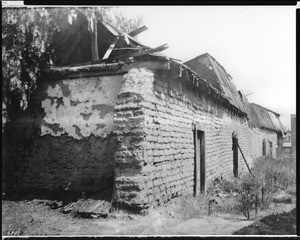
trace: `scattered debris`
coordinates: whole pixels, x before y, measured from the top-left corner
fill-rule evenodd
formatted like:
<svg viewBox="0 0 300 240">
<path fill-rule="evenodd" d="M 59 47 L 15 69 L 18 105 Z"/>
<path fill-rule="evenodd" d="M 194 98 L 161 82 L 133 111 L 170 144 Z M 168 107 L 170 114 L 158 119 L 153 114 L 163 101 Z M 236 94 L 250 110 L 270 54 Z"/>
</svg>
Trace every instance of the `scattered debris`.
<svg viewBox="0 0 300 240">
<path fill-rule="evenodd" d="M 33 203 L 42 204 L 46 204 L 44 203 L 49 202 L 49 200 L 33 199 L 32 201 Z"/>
<path fill-rule="evenodd" d="M 87 200 L 82 202 L 78 207 L 77 212 L 77 214 L 84 216 L 88 216 L 95 217 L 93 216 L 102 217 L 107 217 L 108 214 L 111 208 L 111 204 L 108 202 L 103 200 L 99 200 L 87 199 Z"/>
<path fill-rule="evenodd" d="M 50 206 L 52 209 L 56 209 L 62 207 L 63 206 L 63 202 L 61 201 L 54 201 L 50 202 L 45 203 Z"/>
<path fill-rule="evenodd" d="M 67 205 L 62 208 L 62 213 L 69 213 L 75 208 L 76 204 L 77 203 L 73 202 Z"/>
</svg>

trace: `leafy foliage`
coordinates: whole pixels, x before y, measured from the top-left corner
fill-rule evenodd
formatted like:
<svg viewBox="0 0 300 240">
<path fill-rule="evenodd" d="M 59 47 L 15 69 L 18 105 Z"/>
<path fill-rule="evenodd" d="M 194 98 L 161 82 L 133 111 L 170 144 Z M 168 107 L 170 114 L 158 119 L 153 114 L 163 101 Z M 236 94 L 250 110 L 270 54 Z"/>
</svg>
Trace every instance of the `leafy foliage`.
<svg viewBox="0 0 300 240">
<path fill-rule="evenodd" d="M 68 14 L 71 8 L 2 8 L 2 77 L 3 81 L 2 96 L 2 132 L 4 124 L 8 120 L 12 120 L 17 117 L 19 112 L 26 109 L 32 93 L 36 87 L 37 80 L 40 76 L 41 70 L 52 66 L 56 66 L 58 62 L 54 52 L 53 37 L 56 32 L 60 30 L 59 21 Z M 141 26 L 142 22 L 141 16 L 136 16 L 132 19 L 125 15 L 127 9 L 115 7 L 86 7 L 77 9 L 89 17 L 95 12 L 112 25 L 122 31 L 129 32 Z"/>
<path fill-rule="evenodd" d="M 260 202 L 259 195 L 260 184 L 259 180 L 256 175 L 247 174 L 246 173 L 241 180 L 239 195 L 238 200 L 238 205 L 237 203 L 238 208 L 243 214 L 246 218 L 248 221 L 250 218 L 250 214 L 251 210 L 255 210 L 255 215 L 257 214 L 258 206 Z"/>
</svg>

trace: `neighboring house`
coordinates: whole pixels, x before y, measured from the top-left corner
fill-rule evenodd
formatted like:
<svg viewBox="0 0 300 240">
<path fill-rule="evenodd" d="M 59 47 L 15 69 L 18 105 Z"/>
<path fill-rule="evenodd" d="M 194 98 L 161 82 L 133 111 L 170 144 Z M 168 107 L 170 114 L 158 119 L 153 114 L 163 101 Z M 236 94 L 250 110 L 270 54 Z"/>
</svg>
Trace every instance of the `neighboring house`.
<svg viewBox="0 0 300 240">
<path fill-rule="evenodd" d="M 295 157 L 296 155 L 296 114 L 291 114 L 291 130 L 287 131 L 286 130 L 286 134 L 284 137 L 283 147 L 284 153 L 285 158 Z"/>
<path fill-rule="evenodd" d="M 289 142 L 283 142 L 283 147 L 284 157 L 287 158 L 291 157 L 292 155 L 292 144 L 289 140 Z"/>
<path fill-rule="evenodd" d="M 289 130 L 287 130 L 285 136 L 284 134 L 283 142 L 291 142 L 291 131 Z"/>
<path fill-rule="evenodd" d="M 283 151 L 283 144 L 284 128 L 280 120 L 280 115 L 277 113 L 273 111 L 254 103 L 251 103 L 250 106 L 250 115 L 249 113 L 250 122 L 256 126 L 266 131 L 271 131 L 275 133 L 276 133 L 277 139 L 276 137 L 276 142 L 275 144 L 271 141 L 268 139 L 263 139 L 262 145 L 263 147 L 263 156 L 273 157 L 278 156 L 276 157 L 280 157 Z M 273 152 L 275 148 L 276 152 L 275 156 Z"/>
<path fill-rule="evenodd" d="M 296 157 L 296 147 L 297 149 L 296 144 L 296 114 L 291 114 L 291 135 L 292 151 L 292 156 L 295 157 Z"/>
<path fill-rule="evenodd" d="M 284 156 L 287 157 L 291 157 L 292 155 L 292 148 L 291 135 L 291 131 L 289 130 L 287 130 L 283 140 L 283 148 Z"/>
<path fill-rule="evenodd" d="M 206 193 L 209 182 L 217 178 L 230 178 L 237 177 L 247 171 L 247 164 L 251 166 L 253 160 L 265 154 L 276 158 L 276 146 L 281 146 L 282 138 L 282 126 L 279 119 L 279 114 L 255 104 L 249 104 L 245 96 L 237 91 L 230 77 L 219 63 L 207 53 L 185 63 L 156 53 L 160 49 L 151 49 L 136 41 L 132 36 L 121 33 L 105 22 L 98 21 L 99 36 L 98 43 L 99 61 L 82 63 L 80 56 L 76 54 L 85 38 L 77 37 L 78 45 L 70 43 L 72 49 L 61 56 L 65 65 L 76 64 L 78 66 L 67 66 L 54 68 L 48 71 L 38 85 L 38 89 L 32 97 L 32 103 L 21 118 L 15 122 L 11 136 L 11 146 L 15 146 L 14 155 L 10 158 L 13 178 L 9 179 L 17 192 L 27 189 L 55 189 L 62 186 L 76 192 L 96 192 L 113 186 L 114 190 L 113 200 L 121 206 L 141 209 L 159 204 L 179 195 Z M 73 55 L 78 57 L 76 61 L 68 58 Z M 25 144 L 25 139 L 30 139 L 29 143 Z M 83 55 L 85 61 L 89 55 Z"/>
</svg>

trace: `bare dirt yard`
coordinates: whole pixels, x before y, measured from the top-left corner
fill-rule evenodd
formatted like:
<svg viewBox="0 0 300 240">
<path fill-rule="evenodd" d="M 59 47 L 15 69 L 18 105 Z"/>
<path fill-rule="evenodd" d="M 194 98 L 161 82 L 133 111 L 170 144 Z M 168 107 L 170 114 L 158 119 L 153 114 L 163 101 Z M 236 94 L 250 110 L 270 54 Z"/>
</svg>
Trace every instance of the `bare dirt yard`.
<svg viewBox="0 0 300 240">
<path fill-rule="evenodd" d="M 278 202 L 273 202 L 267 209 L 259 211 L 256 218 L 252 217 L 248 220 L 241 214 L 216 211 L 212 211 L 208 214 L 206 209 L 204 208 L 197 214 L 183 212 L 184 205 L 190 205 L 186 202 L 182 202 L 179 198 L 163 206 L 151 209 L 147 215 L 139 215 L 127 214 L 117 211 L 111 213 L 105 218 L 84 218 L 77 216 L 73 213 L 62 214 L 61 208 L 53 209 L 42 200 L 2 201 L 2 236 L 29 236 L 62 235 L 102 235 L 198 235 L 257 235 L 261 234 L 266 235 L 296 235 L 295 199 L 295 195 L 288 195 L 292 197 L 292 201 Z"/>
</svg>

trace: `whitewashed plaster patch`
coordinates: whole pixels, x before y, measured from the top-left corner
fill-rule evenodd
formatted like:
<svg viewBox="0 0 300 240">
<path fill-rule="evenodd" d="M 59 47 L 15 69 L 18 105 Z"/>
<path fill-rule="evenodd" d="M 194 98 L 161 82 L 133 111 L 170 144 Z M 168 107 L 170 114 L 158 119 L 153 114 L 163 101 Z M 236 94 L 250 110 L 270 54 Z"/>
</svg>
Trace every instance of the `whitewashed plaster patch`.
<svg viewBox="0 0 300 240">
<path fill-rule="evenodd" d="M 106 137 L 113 129 L 114 106 L 116 105 L 117 94 L 120 92 L 122 84 L 122 75 L 115 76 L 95 77 L 72 80 L 64 80 L 56 83 L 54 87 L 49 85 L 47 89 L 47 97 L 42 102 L 42 107 L 45 113 L 44 122 L 41 127 L 41 136 L 49 134 L 56 137 L 66 133 L 69 136 L 79 140 L 92 134 L 95 136 Z"/>
</svg>

